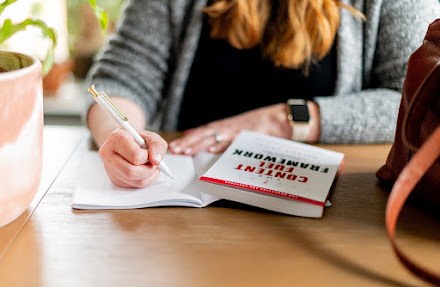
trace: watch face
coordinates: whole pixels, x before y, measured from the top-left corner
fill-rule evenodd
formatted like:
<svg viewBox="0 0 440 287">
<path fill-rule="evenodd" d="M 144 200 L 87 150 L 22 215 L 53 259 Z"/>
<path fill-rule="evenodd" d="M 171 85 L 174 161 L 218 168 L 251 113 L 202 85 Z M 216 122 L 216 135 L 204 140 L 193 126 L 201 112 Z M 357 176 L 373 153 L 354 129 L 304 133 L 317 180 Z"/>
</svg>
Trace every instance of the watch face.
<svg viewBox="0 0 440 287">
<path fill-rule="evenodd" d="M 303 104 L 299 105 L 290 105 L 291 115 L 293 121 L 296 122 L 309 122 L 310 119 L 307 105 Z"/>
</svg>

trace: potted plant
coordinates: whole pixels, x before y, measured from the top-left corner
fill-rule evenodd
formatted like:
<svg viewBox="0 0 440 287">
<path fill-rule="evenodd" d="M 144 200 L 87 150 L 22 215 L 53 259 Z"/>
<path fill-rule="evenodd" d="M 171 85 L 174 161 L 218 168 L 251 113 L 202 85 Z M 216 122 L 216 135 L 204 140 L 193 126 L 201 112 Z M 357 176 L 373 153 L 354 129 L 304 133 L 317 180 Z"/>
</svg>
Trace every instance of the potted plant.
<svg viewBox="0 0 440 287">
<path fill-rule="evenodd" d="M 39 28 L 44 36 L 50 39 L 52 43 L 43 62 L 31 56 L 10 51 L 0 51 L 0 183 L 0 226 L 6 225 L 22 214 L 31 203 L 38 189 L 40 182 L 42 167 L 43 141 L 43 93 L 42 82 L 43 78 L 50 70 L 53 64 L 55 47 L 57 42 L 54 30 L 46 25 L 46 23 L 38 19 L 27 19 L 19 23 L 13 23 L 11 19 L 6 19 L 0 25 L 0 44 L 5 41 L 17 32 L 25 29 L 29 26 L 34 26 Z M 103 31 L 107 24 L 107 15 L 96 5 L 95 0 L 88 0 L 101 24 Z M 0 16 L 8 6 L 20 0 L 0 0 Z"/>
<path fill-rule="evenodd" d="M 94 12 L 90 5 L 82 0 L 68 0 L 67 5 L 68 17 L 67 22 L 68 38 L 70 59 L 72 62 L 72 72 L 76 79 L 84 79 L 93 62 L 94 57 L 106 40 L 106 35 L 102 33 L 102 28 L 93 16 Z M 113 0 L 111 1 L 101 1 L 99 5 L 107 12 L 108 20 L 108 26 L 106 31 L 113 33 L 117 21 L 123 8 L 125 0 Z"/>
</svg>

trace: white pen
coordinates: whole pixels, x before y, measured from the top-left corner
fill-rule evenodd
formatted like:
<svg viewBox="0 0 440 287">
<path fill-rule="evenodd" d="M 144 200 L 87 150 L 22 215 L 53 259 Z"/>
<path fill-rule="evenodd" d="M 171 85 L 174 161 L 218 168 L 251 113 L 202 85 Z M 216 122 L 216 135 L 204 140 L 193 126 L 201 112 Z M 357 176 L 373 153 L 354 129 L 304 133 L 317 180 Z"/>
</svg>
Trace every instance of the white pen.
<svg viewBox="0 0 440 287">
<path fill-rule="evenodd" d="M 146 142 L 134 129 L 129 123 L 127 118 L 124 114 L 111 100 L 105 93 L 104 91 L 100 92 L 97 92 L 94 85 L 93 85 L 87 90 L 92 93 L 96 102 L 105 110 L 110 113 L 113 118 L 127 131 L 131 134 L 136 142 L 143 148 L 147 148 Z M 174 178 L 164 161 L 162 160 L 159 165 L 158 168 L 168 176 Z"/>
</svg>

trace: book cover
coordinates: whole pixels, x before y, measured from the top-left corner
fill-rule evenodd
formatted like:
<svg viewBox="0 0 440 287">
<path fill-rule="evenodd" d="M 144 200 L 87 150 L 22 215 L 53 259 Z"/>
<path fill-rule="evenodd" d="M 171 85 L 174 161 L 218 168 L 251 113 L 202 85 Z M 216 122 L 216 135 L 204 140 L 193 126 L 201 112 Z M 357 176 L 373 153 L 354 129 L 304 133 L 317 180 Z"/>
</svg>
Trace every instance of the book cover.
<svg viewBox="0 0 440 287">
<path fill-rule="evenodd" d="M 217 161 L 211 167 L 208 171 L 201 176 L 200 180 L 207 182 L 235 188 L 237 190 L 245 190 L 250 194 L 255 193 L 269 197 L 274 197 L 297 201 L 323 208 L 334 180 L 342 163 L 344 154 L 311 145 L 271 136 L 243 130 Z M 247 202 L 246 197 L 236 191 L 237 198 L 234 197 L 234 193 L 229 191 L 228 196 L 224 196 L 220 193 L 216 193 L 217 196 L 246 203 L 253 204 L 252 202 Z M 261 204 L 264 209 L 264 198 L 260 197 Z"/>
</svg>

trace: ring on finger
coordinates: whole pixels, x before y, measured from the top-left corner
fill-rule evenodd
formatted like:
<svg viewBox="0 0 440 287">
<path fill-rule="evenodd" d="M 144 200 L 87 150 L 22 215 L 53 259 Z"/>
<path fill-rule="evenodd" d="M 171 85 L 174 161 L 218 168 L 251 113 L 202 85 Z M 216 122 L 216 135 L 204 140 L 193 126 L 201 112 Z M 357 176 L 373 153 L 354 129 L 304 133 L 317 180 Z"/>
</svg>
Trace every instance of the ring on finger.
<svg viewBox="0 0 440 287">
<path fill-rule="evenodd" d="M 215 130 L 213 134 L 214 137 L 217 144 L 223 142 L 224 140 L 224 136 L 221 134 L 220 133 L 218 130 Z"/>
</svg>

